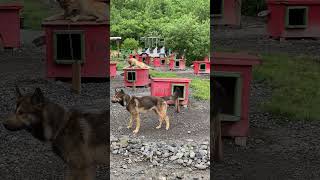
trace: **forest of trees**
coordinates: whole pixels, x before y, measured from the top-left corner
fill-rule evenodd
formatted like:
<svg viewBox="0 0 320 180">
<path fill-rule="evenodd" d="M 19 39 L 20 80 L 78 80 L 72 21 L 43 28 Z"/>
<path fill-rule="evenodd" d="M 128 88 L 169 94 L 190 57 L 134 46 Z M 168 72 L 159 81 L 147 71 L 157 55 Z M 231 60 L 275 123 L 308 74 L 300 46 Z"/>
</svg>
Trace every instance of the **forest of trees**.
<svg viewBox="0 0 320 180">
<path fill-rule="evenodd" d="M 170 48 L 174 50 L 181 50 L 186 49 L 186 56 L 189 62 L 196 59 L 200 59 L 209 54 L 210 36 L 210 0 L 128 0 L 117 0 L 115 1 L 111 1 L 111 36 L 120 36 L 124 39 L 129 38 L 133 38 L 139 41 L 140 38 L 144 36 L 155 35 L 159 35 L 165 39 L 166 43 L 166 48 Z"/>
</svg>

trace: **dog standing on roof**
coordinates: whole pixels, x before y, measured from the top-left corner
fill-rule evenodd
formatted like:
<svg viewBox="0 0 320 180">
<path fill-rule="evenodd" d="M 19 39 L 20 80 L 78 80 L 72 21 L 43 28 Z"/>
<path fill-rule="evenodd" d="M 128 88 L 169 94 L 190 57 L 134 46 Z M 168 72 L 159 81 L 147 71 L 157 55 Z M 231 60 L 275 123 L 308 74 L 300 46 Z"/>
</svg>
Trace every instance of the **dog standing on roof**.
<svg viewBox="0 0 320 180">
<path fill-rule="evenodd" d="M 111 102 L 114 103 L 118 103 L 126 108 L 130 113 L 130 117 L 128 125 L 128 129 L 132 128 L 133 120 L 137 121 L 136 122 L 136 127 L 133 133 L 136 134 L 139 132 L 140 128 L 140 113 L 145 113 L 152 110 L 159 116 L 159 125 L 155 127 L 159 130 L 162 126 L 162 124 L 165 120 L 166 126 L 166 130 L 168 130 L 170 126 L 169 118 L 167 115 L 167 108 L 168 106 L 165 100 L 159 97 L 151 96 L 146 96 L 140 97 L 132 96 L 127 94 L 121 89 L 116 88 L 115 91 L 115 95 L 112 97 Z"/>
</svg>

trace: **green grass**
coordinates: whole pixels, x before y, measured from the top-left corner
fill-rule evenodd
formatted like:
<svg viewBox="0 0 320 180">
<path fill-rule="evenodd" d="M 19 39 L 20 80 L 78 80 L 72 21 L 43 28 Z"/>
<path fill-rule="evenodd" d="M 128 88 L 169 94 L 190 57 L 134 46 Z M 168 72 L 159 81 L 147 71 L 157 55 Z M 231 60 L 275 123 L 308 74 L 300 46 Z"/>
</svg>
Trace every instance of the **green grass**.
<svg viewBox="0 0 320 180">
<path fill-rule="evenodd" d="M 178 76 L 173 72 L 160 72 L 152 70 L 150 70 L 149 73 L 151 76 L 152 77 L 168 78 L 174 78 Z"/>
<path fill-rule="evenodd" d="M 0 3 L 7 2 L 22 2 L 20 3 L 24 6 L 22 11 L 21 15 L 24 19 L 24 23 L 25 29 L 41 30 L 41 24 L 43 20 L 44 19 L 58 12 L 57 11 L 57 10 L 52 9 L 46 5 L 43 1 L 29 0 L 0 0 Z"/>
<path fill-rule="evenodd" d="M 117 70 L 122 70 L 124 68 L 125 64 L 123 61 L 117 61 L 117 68 L 116 66 Z"/>
<path fill-rule="evenodd" d="M 272 93 L 272 98 L 267 102 L 261 105 L 264 109 L 275 114 L 285 115 L 297 120 L 320 120 L 320 111 L 319 107 L 320 103 L 320 62 L 317 62 L 309 57 L 290 57 L 286 55 L 263 55 L 263 64 L 254 69 L 254 78 L 257 80 L 266 80 L 273 90 Z"/>
<path fill-rule="evenodd" d="M 209 100 L 210 98 L 210 81 L 209 79 L 205 79 L 193 78 L 190 86 L 193 90 L 192 95 L 193 97 L 199 100 Z"/>
</svg>

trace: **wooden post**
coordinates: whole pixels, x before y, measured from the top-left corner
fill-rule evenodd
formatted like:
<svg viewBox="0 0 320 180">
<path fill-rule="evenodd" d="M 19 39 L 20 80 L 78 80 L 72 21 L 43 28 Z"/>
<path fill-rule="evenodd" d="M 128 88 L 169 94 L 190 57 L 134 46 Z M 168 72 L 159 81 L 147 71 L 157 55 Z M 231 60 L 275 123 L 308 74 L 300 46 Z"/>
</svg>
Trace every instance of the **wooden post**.
<svg viewBox="0 0 320 180">
<path fill-rule="evenodd" d="M 213 128 L 214 133 L 213 142 L 214 140 L 213 146 L 214 144 L 214 151 L 213 149 L 214 155 L 213 153 L 213 158 L 215 162 L 219 162 L 223 160 L 222 140 L 221 133 L 221 120 L 219 116 L 220 115 L 216 115 L 216 116 L 212 118 L 214 118 L 213 122 L 214 124 L 214 130 Z"/>
<path fill-rule="evenodd" d="M 116 43 L 117 45 L 118 55 L 117 55 L 119 59 L 120 49 L 120 43 L 117 39 Z"/>
<path fill-rule="evenodd" d="M 79 94 L 81 93 L 81 63 L 78 61 L 77 61 L 72 64 L 72 90 L 74 93 Z"/>
<path fill-rule="evenodd" d="M 178 97 L 175 101 L 176 108 L 176 112 L 179 113 L 180 113 L 180 102 L 179 104 L 180 101 Z"/>
<path fill-rule="evenodd" d="M 136 84 L 135 83 L 136 81 L 134 79 L 133 84 L 133 90 L 135 93 L 136 89 Z"/>
</svg>

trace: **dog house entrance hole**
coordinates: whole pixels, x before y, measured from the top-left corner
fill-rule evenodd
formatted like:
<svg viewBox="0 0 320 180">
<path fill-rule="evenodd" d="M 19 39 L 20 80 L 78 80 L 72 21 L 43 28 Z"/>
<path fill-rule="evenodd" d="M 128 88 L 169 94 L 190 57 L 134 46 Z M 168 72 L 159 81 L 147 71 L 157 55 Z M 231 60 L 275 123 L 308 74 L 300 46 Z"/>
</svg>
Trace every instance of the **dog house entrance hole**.
<svg viewBox="0 0 320 180">
<path fill-rule="evenodd" d="M 55 48 L 54 54 L 55 58 L 55 62 L 59 64 L 71 64 L 75 62 L 73 61 L 80 61 L 82 64 L 84 61 L 84 49 L 85 51 L 84 44 L 84 36 L 82 32 L 80 31 L 58 31 L 54 32 L 54 50 Z M 71 34 L 71 39 L 72 49 L 71 51 L 70 42 L 70 36 Z"/>
<path fill-rule="evenodd" d="M 161 62 L 162 65 L 166 64 L 165 63 L 165 59 L 162 59 Z"/>
<path fill-rule="evenodd" d="M 240 120 L 241 100 L 241 81 L 240 74 L 236 73 L 227 73 L 215 72 L 214 75 L 214 79 L 219 83 L 220 83 L 225 90 L 225 96 L 222 100 L 222 113 L 221 117 L 223 121 L 238 121 Z"/>
<path fill-rule="evenodd" d="M 136 80 L 136 72 L 134 71 L 128 71 L 127 74 L 127 81 L 131 82 L 135 82 Z"/>
<path fill-rule="evenodd" d="M 145 57 L 142 57 L 142 60 L 145 64 L 146 58 Z"/>
<path fill-rule="evenodd" d="M 176 90 L 178 90 L 182 93 L 180 94 L 179 95 L 179 100 L 184 100 L 185 98 L 185 87 L 187 86 L 180 84 L 172 84 L 172 94 L 171 92 L 172 96 Z"/>
<path fill-rule="evenodd" d="M 179 68 L 180 66 L 180 61 L 175 61 L 175 68 Z"/>
<path fill-rule="evenodd" d="M 287 12 L 287 27 L 290 28 L 306 28 L 307 24 L 308 15 L 307 17 L 308 8 L 306 7 L 288 7 Z"/>
<path fill-rule="evenodd" d="M 200 66 L 199 70 L 202 71 L 206 71 L 206 64 L 200 64 Z"/>
<path fill-rule="evenodd" d="M 211 1 L 210 10 L 210 14 L 213 14 L 215 16 L 222 16 L 223 12 L 223 0 L 213 0 Z"/>
</svg>

